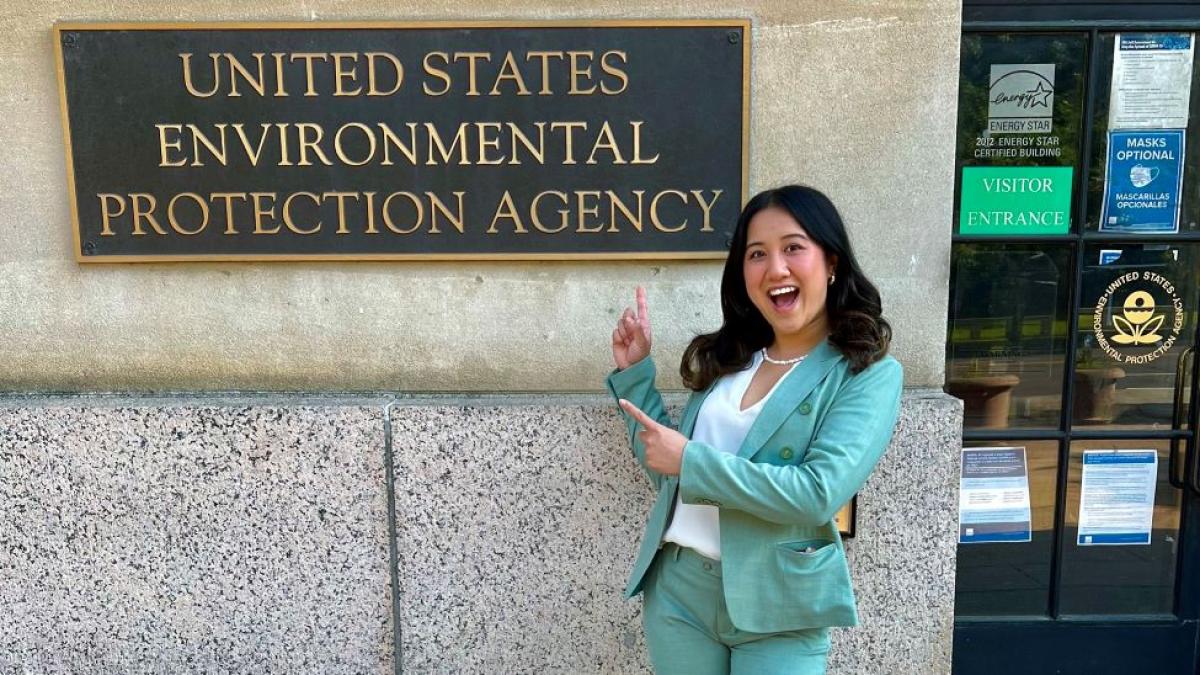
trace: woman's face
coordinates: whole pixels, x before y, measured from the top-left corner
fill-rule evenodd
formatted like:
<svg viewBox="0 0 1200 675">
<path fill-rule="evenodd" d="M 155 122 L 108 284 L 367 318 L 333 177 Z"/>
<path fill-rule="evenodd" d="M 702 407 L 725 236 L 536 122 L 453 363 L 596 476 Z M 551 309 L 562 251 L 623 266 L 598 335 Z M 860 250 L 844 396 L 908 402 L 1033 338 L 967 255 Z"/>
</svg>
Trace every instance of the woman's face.
<svg viewBox="0 0 1200 675">
<path fill-rule="evenodd" d="M 822 248 L 810 239 L 803 227 L 783 208 L 772 206 L 757 213 L 750 221 L 743 270 L 745 285 L 748 296 L 772 328 L 777 341 L 785 341 L 789 338 L 810 338 L 814 340 L 824 337 L 828 330 L 825 305 L 830 276 L 835 268 L 836 258 L 826 256 Z"/>
</svg>

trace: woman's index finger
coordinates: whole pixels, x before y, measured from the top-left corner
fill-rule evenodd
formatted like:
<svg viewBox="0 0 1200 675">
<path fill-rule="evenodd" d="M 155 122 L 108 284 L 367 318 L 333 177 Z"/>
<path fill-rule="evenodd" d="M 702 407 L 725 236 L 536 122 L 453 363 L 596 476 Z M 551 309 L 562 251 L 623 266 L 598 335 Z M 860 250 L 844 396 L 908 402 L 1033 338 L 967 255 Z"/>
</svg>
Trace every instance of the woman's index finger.
<svg viewBox="0 0 1200 675">
<path fill-rule="evenodd" d="M 649 317 L 648 306 L 645 289 L 639 285 L 635 292 L 638 311 L 638 318 L 642 321 L 648 321 Z"/>
<path fill-rule="evenodd" d="M 619 399 L 619 405 L 638 422 L 648 429 L 653 428 L 659 425 L 645 413 L 632 403 L 625 399 Z"/>
</svg>

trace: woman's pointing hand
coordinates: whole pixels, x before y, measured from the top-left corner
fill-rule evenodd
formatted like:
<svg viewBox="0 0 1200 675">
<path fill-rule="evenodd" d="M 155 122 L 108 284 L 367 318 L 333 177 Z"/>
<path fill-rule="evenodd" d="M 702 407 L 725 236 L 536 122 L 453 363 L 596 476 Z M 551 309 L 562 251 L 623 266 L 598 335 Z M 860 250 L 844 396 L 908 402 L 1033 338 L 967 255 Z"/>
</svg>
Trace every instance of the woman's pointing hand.
<svg viewBox="0 0 1200 675">
<path fill-rule="evenodd" d="M 644 462 L 647 468 L 662 475 L 674 476 L 680 473 L 684 449 L 688 439 L 677 431 L 655 421 L 626 399 L 620 399 L 619 404 L 623 410 L 641 424 L 644 429 L 637 434 L 644 447 Z"/>
<path fill-rule="evenodd" d="M 651 328 L 645 290 L 639 286 L 636 290 L 636 311 L 627 307 L 619 318 L 612 336 L 612 346 L 614 362 L 619 369 L 624 369 L 648 356 L 651 348 Z"/>
</svg>

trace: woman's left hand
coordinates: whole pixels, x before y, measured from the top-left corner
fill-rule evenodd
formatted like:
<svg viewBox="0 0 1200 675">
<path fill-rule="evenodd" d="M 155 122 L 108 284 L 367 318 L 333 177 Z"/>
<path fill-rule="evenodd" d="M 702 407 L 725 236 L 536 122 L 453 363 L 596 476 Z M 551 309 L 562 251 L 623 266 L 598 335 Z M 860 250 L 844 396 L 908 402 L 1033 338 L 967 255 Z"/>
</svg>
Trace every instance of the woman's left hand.
<svg viewBox="0 0 1200 675">
<path fill-rule="evenodd" d="M 644 448 L 644 462 L 647 468 L 662 475 L 676 476 L 680 473 L 684 449 L 688 439 L 678 432 L 655 421 L 626 399 L 620 399 L 619 406 L 643 426 L 643 430 L 638 432 L 638 438 L 642 441 Z"/>
</svg>

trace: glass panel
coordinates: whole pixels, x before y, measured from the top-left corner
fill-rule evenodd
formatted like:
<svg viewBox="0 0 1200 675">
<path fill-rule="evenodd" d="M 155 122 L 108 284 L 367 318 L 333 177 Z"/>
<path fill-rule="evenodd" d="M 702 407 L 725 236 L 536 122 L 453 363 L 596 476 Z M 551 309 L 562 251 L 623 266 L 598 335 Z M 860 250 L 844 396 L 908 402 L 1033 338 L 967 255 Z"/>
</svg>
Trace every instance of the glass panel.
<svg viewBox="0 0 1200 675">
<path fill-rule="evenodd" d="M 1102 217 L 1109 140 L 1108 129 L 1111 106 L 1111 95 L 1116 33 L 1102 33 L 1099 37 L 1097 92 L 1094 112 L 1092 150 L 1087 187 L 1088 212 L 1086 230 L 1097 231 Z M 1194 113 L 1189 116 L 1188 125 L 1183 136 L 1184 153 L 1182 191 L 1180 198 L 1179 232 L 1200 232 L 1200 181 L 1196 179 L 1195 169 L 1200 163 L 1200 126 L 1196 122 L 1197 117 Z M 1200 70 L 1193 65 L 1190 95 L 1190 111 L 1200 110 Z M 1151 179 L 1145 186 L 1157 193 L 1174 190 L 1174 186 L 1158 189 L 1163 181 L 1147 172 L 1141 180 Z M 1144 170 L 1157 174 L 1162 167 L 1148 162 Z M 1130 160 L 1121 164 L 1125 171 L 1131 171 Z M 1109 225 L 1115 231 L 1125 231 L 1123 226 Z M 1187 33 L 1173 33 L 1173 35 L 1190 35 Z"/>
<path fill-rule="evenodd" d="M 982 543 L 962 544 L 958 545 L 955 616 L 1042 616 L 1048 612 L 1051 561 L 1052 557 L 1058 449 L 1057 441 L 991 441 L 963 443 L 966 448 L 1002 446 L 1025 447 L 1031 510 L 1031 542 Z"/>
<path fill-rule="evenodd" d="M 1135 614 L 1170 614 L 1173 610 L 1173 603 L 1181 497 L 1180 491 L 1170 486 L 1167 477 L 1169 440 L 1137 441 L 1080 441 L 1072 443 L 1069 465 L 1060 593 L 1060 615 Z M 1114 533 L 1124 530 L 1137 531 L 1136 490 L 1129 490 L 1131 479 L 1095 474 L 1095 499 L 1090 498 L 1089 506 L 1111 506 L 1104 512 L 1091 508 L 1089 522 L 1094 528 L 1120 517 L 1128 518 L 1129 524 L 1114 524 L 1106 540 L 1096 529 L 1093 546 L 1078 543 L 1084 450 L 1110 450 L 1115 449 L 1140 449 L 1156 451 L 1157 466 L 1149 543 L 1101 545 L 1101 541 L 1131 539 Z M 1089 491 L 1093 490 L 1093 479 L 1089 479 Z"/>
<path fill-rule="evenodd" d="M 1068 293 L 1071 283 L 1070 249 L 1065 245 L 1049 246 L 987 243 L 956 243 L 953 248 L 946 391 L 964 401 L 964 424 L 966 428 L 1044 427 L 1059 428 L 1068 324 Z"/>
<path fill-rule="evenodd" d="M 1175 377 L 1194 338 L 1197 266 L 1200 262 L 1196 244 L 1092 244 L 1085 247 L 1074 383 L 1074 424 L 1092 427 L 1132 429 L 1169 429 L 1175 421 L 1173 414 L 1175 397 L 1186 393 L 1186 382 Z"/>
<path fill-rule="evenodd" d="M 959 234 L 1001 235 L 1064 234 L 1069 232 L 1074 175 L 1078 169 L 1088 36 L 1082 33 L 964 34 L 962 43 L 958 118 L 956 215 Z"/>
</svg>

